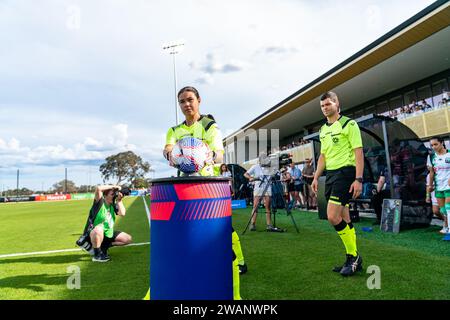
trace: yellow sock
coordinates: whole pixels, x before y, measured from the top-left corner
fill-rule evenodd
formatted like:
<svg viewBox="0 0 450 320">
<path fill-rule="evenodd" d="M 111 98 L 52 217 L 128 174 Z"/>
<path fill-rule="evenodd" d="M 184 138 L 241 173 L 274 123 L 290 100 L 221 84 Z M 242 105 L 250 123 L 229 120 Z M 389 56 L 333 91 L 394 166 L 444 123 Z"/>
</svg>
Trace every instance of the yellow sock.
<svg viewBox="0 0 450 320">
<path fill-rule="evenodd" d="M 150 287 L 146 295 L 143 299 L 144 300 L 150 300 Z"/>
<path fill-rule="evenodd" d="M 352 224 L 349 225 L 350 229 L 351 233 L 352 233 L 353 243 L 355 248 L 355 252 L 357 252 L 357 243 L 356 230 Z"/>
<path fill-rule="evenodd" d="M 244 258 L 241 247 L 240 242 L 240 240 L 237 233 L 233 229 L 232 236 L 232 248 L 237 258 L 238 262 L 238 264 L 242 265 L 246 262 L 244 262 Z"/>
<path fill-rule="evenodd" d="M 335 226 L 335 228 L 342 241 L 343 242 L 346 249 L 346 253 L 355 256 L 357 255 L 356 246 L 356 236 L 354 232 L 354 228 L 350 229 L 350 228 L 345 221 L 342 221 L 341 223 Z"/>
<path fill-rule="evenodd" d="M 237 258 L 233 260 L 233 300 L 242 300 L 241 296 L 240 295 L 240 285 L 238 261 Z"/>
</svg>

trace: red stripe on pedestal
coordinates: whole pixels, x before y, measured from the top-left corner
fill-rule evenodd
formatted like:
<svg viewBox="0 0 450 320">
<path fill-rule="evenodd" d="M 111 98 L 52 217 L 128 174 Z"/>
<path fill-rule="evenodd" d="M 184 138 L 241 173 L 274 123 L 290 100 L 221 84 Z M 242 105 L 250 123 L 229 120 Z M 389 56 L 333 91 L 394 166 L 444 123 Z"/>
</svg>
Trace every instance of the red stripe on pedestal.
<svg viewBox="0 0 450 320">
<path fill-rule="evenodd" d="M 215 183 L 209 184 L 175 184 L 174 187 L 176 193 L 179 200 L 189 200 L 204 199 L 208 199 L 221 198 L 229 196 L 224 188 L 221 188 L 221 184 Z"/>
<path fill-rule="evenodd" d="M 173 210 L 175 206 L 175 202 L 166 202 L 158 203 L 152 202 L 151 205 L 151 219 L 154 220 L 162 220 L 166 221 L 170 220 Z"/>
</svg>

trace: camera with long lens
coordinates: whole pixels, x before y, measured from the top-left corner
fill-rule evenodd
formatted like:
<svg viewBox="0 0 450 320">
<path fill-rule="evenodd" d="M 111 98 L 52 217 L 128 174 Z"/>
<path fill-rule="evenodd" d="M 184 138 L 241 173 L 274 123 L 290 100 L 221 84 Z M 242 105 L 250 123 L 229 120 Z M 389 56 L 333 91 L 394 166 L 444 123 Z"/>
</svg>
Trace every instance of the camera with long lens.
<svg viewBox="0 0 450 320">
<path fill-rule="evenodd" d="M 114 210 L 116 214 L 117 215 L 119 211 L 119 207 L 117 203 L 116 204 L 116 200 L 120 192 L 125 198 L 125 196 L 129 196 L 131 194 L 131 190 L 127 187 L 121 187 L 121 189 L 114 189 L 114 193 L 113 200 Z"/>
<path fill-rule="evenodd" d="M 87 251 L 90 251 L 92 248 L 92 244 L 90 238 L 90 236 L 88 232 L 84 232 L 76 242 L 77 245 L 83 249 Z"/>
<path fill-rule="evenodd" d="M 281 154 L 280 156 L 279 154 L 278 163 L 279 169 L 281 169 L 281 168 L 291 164 L 293 162 L 292 159 L 292 155 L 288 154 Z"/>
<path fill-rule="evenodd" d="M 278 155 L 270 155 L 272 156 L 266 158 L 264 164 L 261 164 L 261 166 L 272 166 L 278 170 L 279 170 L 284 167 L 289 165 L 293 162 L 292 159 L 292 155 L 290 154 L 282 154 Z"/>
<path fill-rule="evenodd" d="M 120 191 L 119 189 L 114 189 L 114 199 L 118 197 L 119 193 L 122 193 L 123 196 L 129 196 L 131 194 L 131 190 L 128 187 L 124 186 L 125 187 L 121 187 Z"/>
</svg>

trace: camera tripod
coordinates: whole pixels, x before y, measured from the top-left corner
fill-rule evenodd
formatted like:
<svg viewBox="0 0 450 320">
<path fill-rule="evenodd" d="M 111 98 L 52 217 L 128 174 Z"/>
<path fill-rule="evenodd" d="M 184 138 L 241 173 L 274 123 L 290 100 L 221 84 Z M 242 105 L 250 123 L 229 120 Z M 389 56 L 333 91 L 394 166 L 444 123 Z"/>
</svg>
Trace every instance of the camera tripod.
<svg viewBox="0 0 450 320">
<path fill-rule="evenodd" d="M 270 186 L 272 189 L 272 196 L 270 196 L 271 202 L 271 214 L 273 214 L 273 224 L 274 230 L 272 231 L 279 232 L 284 232 L 287 230 L 276 228 L 276 216 L 277 208 L 273 206 L 274 202 L 272 198 L 276 199 L 277 195 L 282 198 L 283 207 L 286 211 L 288 216 L 290 216 L 292 222 L 298 234 L 299 230 L 295 221 L 291 213 L 291 209 L 286 205 L 286 201 L 283 197 L 283 193 L 280 186 L 275 182 L 274 176 L 268 175 L 264 175 L 262 179 L 260 178 L 253 180 L 256 181 L 261 181 L 261 184 L 264 184 L 264 189 L 260 198 L 256 206 L 254 204 L 250 218 L 242 234 L 243 235 L 245 234 L 261 203 L 261 202 L 265 197 Z"/>
</svg>

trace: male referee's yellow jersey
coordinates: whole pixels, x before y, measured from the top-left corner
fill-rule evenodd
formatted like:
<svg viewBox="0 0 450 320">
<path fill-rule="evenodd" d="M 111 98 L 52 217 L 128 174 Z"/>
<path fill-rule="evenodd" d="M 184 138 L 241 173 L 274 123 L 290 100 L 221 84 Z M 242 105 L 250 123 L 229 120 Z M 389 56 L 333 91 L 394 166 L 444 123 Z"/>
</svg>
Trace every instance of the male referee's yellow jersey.
<svg viewBox="0 0 450 320">
<path fill-rule="evenodd" d="M 327 170 L 335 170 L 347 166 L 356 166 L 354 149 L 362 147 L 362 142 L 360 130 L 356 121 L 344 116 L 340 116 L 338 120 L 331 124 L 327 123 L 322 126 L 320 130 L 321 152 L 325 157 L 325 166 Z"/>
<path fill-rule="evenodd" d="M 211 150 L 216 153 L 225 151 L 222 140 L 222 135 L 218 126 L 215 121 L 202 114 L 199 120 L 190 126 L 186 126 L 186 121 L 176 126 L 169 129 L 166 136 L 166 145 L 174 145 L 181 139 L 185 137 L 193 137 L 201 140 L 207 144 Z M 200 171 L 200 175 L 205 176 L 212 176 L 219 175 L 220 169 L 220 164 L 206 166 Z"/>
</svg>

